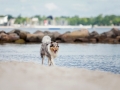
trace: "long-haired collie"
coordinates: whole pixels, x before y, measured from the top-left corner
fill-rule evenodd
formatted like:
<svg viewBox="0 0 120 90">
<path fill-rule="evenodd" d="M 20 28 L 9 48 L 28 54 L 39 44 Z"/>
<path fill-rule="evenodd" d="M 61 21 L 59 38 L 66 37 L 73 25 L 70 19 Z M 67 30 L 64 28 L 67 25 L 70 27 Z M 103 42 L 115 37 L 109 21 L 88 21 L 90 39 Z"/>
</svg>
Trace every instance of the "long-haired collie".
<svg viewBox="0 0 120 90">
<path fill-rule="evenodd" d="M 44 36 L 42 39 L 42 41 L 40 53 L 42 60 L 42 65 L 45 57 L 46 55 L 48 58 L 48 64 L 49 66 L 54 65 L 55 65 L 54 60 L 54 59 L 57 55 L 59 48 L 58 43 L 56 42 L 52 42 L 50 37 L 48 36 Z"/>
</svg>

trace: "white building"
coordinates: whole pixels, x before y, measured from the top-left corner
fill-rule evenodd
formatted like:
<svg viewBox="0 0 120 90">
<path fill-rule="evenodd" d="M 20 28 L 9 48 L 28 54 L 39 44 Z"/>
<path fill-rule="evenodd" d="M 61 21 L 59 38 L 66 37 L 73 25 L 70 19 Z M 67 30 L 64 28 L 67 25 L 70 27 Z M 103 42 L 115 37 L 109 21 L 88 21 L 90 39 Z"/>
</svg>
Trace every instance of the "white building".
<svg viewBox="0 0 120 90">
<path fill-rule="evenodd" d="M 8 16 L 0 16 L 0 25 L 2 25 L 7 24 L 8 20 Z"/>
<path fill-rule="evenodd" d="M 13 18 L 9 20 L 7 24 L 9 26 L 14 26 L 15 20 L 15 18 Z"/>
<path fill-rule="evenodd" d="M 35 17 L 31 19 L 32 26 L 33 25 L 38 25 L 39 23 L 39 22 L 38 18 L 35 18 Z"/>
</svg>

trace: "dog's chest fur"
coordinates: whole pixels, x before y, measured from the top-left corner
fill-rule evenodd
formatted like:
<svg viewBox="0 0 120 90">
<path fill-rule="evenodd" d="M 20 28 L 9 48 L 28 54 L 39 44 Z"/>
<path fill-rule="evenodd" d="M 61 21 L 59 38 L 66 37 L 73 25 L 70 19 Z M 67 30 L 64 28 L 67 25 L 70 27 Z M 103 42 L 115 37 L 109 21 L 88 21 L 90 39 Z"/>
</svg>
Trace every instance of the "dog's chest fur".
<svg viewBox="0 0 120 90">
<path fill-rule="evenodd" d="M 57 55 L 57 51 L 56 53 L 52 50 L 50 46 L 52 45 L 50 43 L 48 46 L 48 51 L 52 58 L 55 58 Z"/>
</svg>

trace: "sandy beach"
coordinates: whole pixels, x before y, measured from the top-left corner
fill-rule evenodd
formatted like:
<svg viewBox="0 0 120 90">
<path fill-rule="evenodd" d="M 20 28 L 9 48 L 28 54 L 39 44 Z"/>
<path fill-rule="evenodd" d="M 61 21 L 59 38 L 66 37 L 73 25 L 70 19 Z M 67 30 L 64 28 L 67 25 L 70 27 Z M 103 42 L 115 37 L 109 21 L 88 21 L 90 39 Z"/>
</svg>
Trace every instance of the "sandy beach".
<svg viewBox="0 0 120 90">
<path fill-rule="evenodd" d="M 99 71 L 95 71 L 79 68 L 70 68 L 53 66 L 51 67 L 38 64 L 30 62 L 0 62 L 0 90 L 120 90 L 120 75 L 106 72 Z"/>
</svg>

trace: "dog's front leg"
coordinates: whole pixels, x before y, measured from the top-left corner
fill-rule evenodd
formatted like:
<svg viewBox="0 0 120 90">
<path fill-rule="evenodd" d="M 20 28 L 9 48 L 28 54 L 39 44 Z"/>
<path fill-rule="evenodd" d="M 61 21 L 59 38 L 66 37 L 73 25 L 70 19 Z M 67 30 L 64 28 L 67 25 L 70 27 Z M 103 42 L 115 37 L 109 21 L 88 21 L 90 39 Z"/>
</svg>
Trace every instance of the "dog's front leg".
<svg viewBox="0 0 120 90">
<path fill-rule="evenodd" d="M 43 62 L 45 57 L 43 54 L 42 59 L 42 64 L 43 66 Z"/>
<path fill-rule="evenodd" d="M 52 57 L 51 62 L 51 63 L 54 67 L 55 66 L 54 59 Z"/>
<path fill-rule="evenodd" d="M 48 60 L 48 65 L 51 66 L 51 61 L 49 57 Z"/>
</svg>

